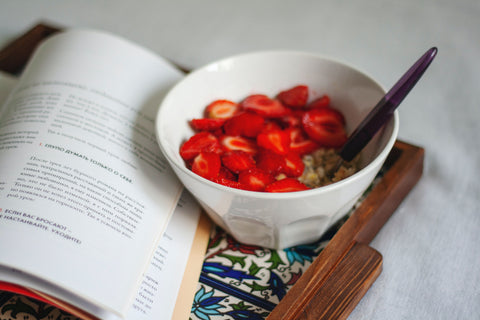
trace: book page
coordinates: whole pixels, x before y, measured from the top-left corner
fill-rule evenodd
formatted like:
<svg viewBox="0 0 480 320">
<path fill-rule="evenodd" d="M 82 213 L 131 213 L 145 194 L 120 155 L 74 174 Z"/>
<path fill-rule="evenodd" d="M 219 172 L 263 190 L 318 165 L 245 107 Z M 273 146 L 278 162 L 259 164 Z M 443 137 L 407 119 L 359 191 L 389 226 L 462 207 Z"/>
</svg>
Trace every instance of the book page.
<svg viewBox="0 0 480 320">
<path fill-rule="evenodd" d="M 127 319 L 132 320 L 173 319 L 178 312 L 182 315 L 176 319 L 188 319 L 191 309 L 194 295 L 197 287 L 207 243 L 209 238 L 211 223 L 204 215 L 200 215 L 200 208 L 189 192 L 185 190 L 157 250 L 147 271 L 144 276 L 142 283 L 134 302 L 128 314 Z M 174 314 L 174 309 L 178 309 Z"/>
<path fill-rule="evenodd" d="M 0 114 L 0 253 L 0 264 L 19 278 L 37 277 L 97 306 L 123 316 L 127 313 L 145 270 L 183 189 L 159 151 L 154 134 L 154 117 L 162 96 L 183 74 L 163 60 L 131 43 L 105 33 L 86 30 L 71 30 L 47 40 L 37 51 Z M 41 290 L 50 288 L 44 285 L 32 288 Z M 67 302 L 75 304 L 71 296 Z"/>
<path fill-rule="evenodd" d="M 12 91 L 17 82 L 17 79 L 13 76 L 4 72 L 0 71 L 0 112 L 1 114 L 2 107 L 11 91 Z"/>
</svg>

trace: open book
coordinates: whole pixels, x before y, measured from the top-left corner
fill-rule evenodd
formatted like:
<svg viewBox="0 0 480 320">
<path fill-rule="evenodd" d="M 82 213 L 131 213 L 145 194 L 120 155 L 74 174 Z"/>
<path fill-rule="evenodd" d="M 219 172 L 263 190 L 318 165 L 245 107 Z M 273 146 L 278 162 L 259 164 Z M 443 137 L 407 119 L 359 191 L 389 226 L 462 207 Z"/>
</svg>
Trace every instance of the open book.
<svg viewBox="0 0 480 320">
<path fill-rule="evenodd" d="M 171 319 L 178 298 L 184 299 L 184 311 L 189 312 L 208 239 L 209 227 L 198 206 L 174 175 L 158 148 L 154 131 L 154 118 L 162 97 L 170 87 L 182 77 L 182 73 L 166 61 L 141 47 L 107 33 L 90 30 L 73 29 L 48 38 L 37 50 L 0 110 L 0 288 L 29 294 L 68 309 L 72 306 L 101 319 Z M 187 268 L 191 286 L 187 293 L 178 294 L 185 288 L 181 283 Z"/>
</svg>

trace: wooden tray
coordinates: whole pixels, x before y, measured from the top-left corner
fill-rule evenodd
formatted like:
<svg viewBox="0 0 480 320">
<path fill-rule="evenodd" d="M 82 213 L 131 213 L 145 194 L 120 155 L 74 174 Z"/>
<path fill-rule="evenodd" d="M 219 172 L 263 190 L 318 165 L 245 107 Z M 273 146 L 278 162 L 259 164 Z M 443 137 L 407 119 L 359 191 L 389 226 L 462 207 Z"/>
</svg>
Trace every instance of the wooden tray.
<svg viewBox="0 0 480 320">
<path fill-rule="evenodd" d="M 270 314 L 268 319 L 346 319 L 351 312 L 382 271 L 382 255 L 368 245 L 421 177 L 423 170 L 424 149 L 398 140 L 382 168 L 383 172 L 380 180 L 373 188 L 312 264 Z M 18 38 L 13 40 L 0 53 L 0 70 L 13 74 L 20 74 L 37 45 L 46 37 L 60 30 L 60 28 L 43 23 L 39 23 Z"/>
</svg>

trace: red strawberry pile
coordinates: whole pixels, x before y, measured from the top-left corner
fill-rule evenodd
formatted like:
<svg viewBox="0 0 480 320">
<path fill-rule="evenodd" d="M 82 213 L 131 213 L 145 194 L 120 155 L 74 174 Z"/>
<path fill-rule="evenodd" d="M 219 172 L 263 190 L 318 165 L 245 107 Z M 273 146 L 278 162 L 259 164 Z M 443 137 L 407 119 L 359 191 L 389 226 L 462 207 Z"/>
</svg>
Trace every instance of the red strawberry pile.
<svg viewBox="0 0 480 320">
<path fill-rule="evenodd" d="M 190 124 L 196 133 L 180 147 L 180 154 L 188 168 L 202 177 L 223 185 L 244 190 L 270 192 L 290 192 L 310 189 L 297 179 L 304 171 L 302 156 L 310 153 L 319 148 L 340 148 L 347 139 L 344 116 L 339 111 L 331 107 L 329 97 L 325 95 L 308 103 L 309 89 L 306 85 L 299 85 L 279 93 L 274 99 L 262 94 L 252 94 L 239 103 L 228 100 L 215 100 L 204 109 L 204 118 L 193 119 Z"/>
</svg>

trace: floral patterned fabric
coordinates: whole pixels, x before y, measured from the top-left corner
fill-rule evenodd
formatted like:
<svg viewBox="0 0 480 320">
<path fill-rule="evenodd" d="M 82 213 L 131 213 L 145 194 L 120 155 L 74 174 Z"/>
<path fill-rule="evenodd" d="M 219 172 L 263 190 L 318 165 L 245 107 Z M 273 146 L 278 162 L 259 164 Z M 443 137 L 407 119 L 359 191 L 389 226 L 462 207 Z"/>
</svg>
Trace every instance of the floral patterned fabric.
<svg viewBox="0 0 480 320">
<path fill-rule="evenodd" d="M 45 303 L 19 295 L 7 292 L 0 292 L 0 320 L 82 320 L 72 316 L 71 315 Z"/>
<path fill-rule="evenodd" d="M 312 244 L 302 245 L 282 250 L 274 250 L 253 246 L 240 244 L 220 228 L 216 228 L 211 237 L 192 307 L 190 320 L 245 319 L 265 319 L 273 309 L 302 275 L 344 222 L 340 221 L 333 227 L 318 241 Z"/>
</svg>

